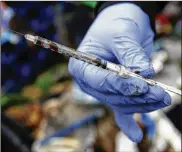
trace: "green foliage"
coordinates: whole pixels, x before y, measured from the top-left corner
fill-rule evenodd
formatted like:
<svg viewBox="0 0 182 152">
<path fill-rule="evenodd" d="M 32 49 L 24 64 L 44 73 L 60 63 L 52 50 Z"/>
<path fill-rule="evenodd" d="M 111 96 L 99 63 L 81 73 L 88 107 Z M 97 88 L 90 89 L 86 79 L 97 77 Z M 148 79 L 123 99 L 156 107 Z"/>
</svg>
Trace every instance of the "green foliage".
<svg viewBox="0 0 182 152">
<path fill-rule="evenodd" d="M 1 107 L 11 102 L 11 104 L 21 104 L 26 103 L 30 101 L 29 99 L 19 94 L 8 94 L 6 95 L 2 94 L 1 96 L 1 100 L 0 104 L 1 102 Z"/>
</svg>

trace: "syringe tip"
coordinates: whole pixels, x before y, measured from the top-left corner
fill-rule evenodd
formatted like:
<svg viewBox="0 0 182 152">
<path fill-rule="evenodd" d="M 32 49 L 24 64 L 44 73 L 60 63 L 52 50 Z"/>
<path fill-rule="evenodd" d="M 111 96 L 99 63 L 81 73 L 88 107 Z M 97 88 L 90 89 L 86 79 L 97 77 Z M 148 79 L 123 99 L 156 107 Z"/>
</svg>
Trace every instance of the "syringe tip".
<svg viewBox="0 0 182 152">
<path fill-rule="evenodd" d="M 7 29 L 14 33 L 24 36 L 25 35 L 21 33 L 13 30 L 11 29 Z"/>
</svg>

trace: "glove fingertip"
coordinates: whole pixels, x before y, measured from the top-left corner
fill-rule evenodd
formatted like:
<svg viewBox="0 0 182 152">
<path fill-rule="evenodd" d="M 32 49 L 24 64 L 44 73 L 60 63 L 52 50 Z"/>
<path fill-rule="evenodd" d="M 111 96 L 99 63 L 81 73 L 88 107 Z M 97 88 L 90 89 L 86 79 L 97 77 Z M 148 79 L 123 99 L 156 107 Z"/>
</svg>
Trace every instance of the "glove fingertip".
<svg viewBox="0 0 182 152">
<path fill-rule="evenodd" d="M 133 142 L 137 142 L 137 143 L 141 142 L 141 141 L 143 138 L 143 131 L 142 133 L 141 129 L 137 129 L 137 131 L 133 131 L 131 135 L 129 136 L 128 136 Z"/>
<path fill-rule="evenodd" d="M 154 86 L 149 86 L 149 93 L 145 95 L 145 99 L 148 100 L 153 100 L 159 102 L 163 102 L 164 101 L 164 97 L 166 96 L 165 93 L 164 89 L 163 89 L 160 87 L 156 85 Z M 166 98 L 167 101 L 168 97 L 166 97 Z M 165 102 L 164 103 L 165 105 Z"/>
<path fill-rule="evenodd" d="M 136 122 L 132 117 L 132 115 L 125 115 L 117 111 L 115 111 L 115 120 L 118 126 L 125 135 L 129 137 L 128 138 L 134 142 L 138 142 L 137 143 L 141 141 L 143 137 L 143 133 L 140 128 Z"/>
</svg>

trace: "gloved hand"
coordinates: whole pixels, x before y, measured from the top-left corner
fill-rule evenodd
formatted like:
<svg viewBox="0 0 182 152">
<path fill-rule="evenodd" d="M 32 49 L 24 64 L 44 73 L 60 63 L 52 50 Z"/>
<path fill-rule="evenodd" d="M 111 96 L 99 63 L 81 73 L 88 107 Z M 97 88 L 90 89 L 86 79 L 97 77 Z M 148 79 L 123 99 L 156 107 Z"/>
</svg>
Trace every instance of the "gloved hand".
<svg viewBox="0 0 182 152">
<path fill-rule="evenodd" d="M 140 74 L 145 77 L 152 77 L 155 73 L 150 63 L 150 59 L 149 59 L 152 49 L 154 35 L 152 30 L 151 30 L 149 17 L 135 4 L 127 3 L 119 3 L 121 4 L 116 4 L 104 9 L 98 16 L 88 31 L 78 49 L 79 51 L 88 53 L 117 64 L 121 64 L 133 71 L 140 71 Z M 81 61 L 71 58 L 69 62 L 69 71 L 80 86 L 82 90 L 98 99 L 108 106 L 114 111 L 116 123 L 120 128 L 132 141 L 137 142 L 141 141 L 143 135 L 141 130 L 131 115 L 134 113 L 144 113 L 159 109 L 170 105 L 171 101 L 170 97 L 162 88 L 155 86 L 150 86 L 145 82 L 139 79 L 130 77 L 126 79 L 122 78 L 111 72 Z"/>
</svg>

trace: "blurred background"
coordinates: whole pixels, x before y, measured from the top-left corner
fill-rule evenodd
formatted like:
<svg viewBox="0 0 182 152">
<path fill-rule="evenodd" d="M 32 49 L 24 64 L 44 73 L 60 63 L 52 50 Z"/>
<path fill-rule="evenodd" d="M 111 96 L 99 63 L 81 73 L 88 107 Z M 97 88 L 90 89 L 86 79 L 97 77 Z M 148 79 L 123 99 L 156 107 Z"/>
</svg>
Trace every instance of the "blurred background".
<svg viewBox="0 0 182 152">
<path fill-rule="evenodd" d="M 20 2 L 0 2 L 1 8 L 1 111 L 1 142 L 2 152 L 28 152 L 32 151 L 37 152 L 73 152 L 77 151 L 94 152 L 146 152 L 150 151 L 171 152 L 176 152 L 181 151 L 181 101 L 180 95 L 170 94 L 172 98 L 172 105 L 162 110 L 140 115 L 136 113 L 135 118 L 142 129 L 144 133 L 144 139 L 139 143 L 133 143 L 123 134 L 115 124 L 112 112 L 101 103 L 94 98 L 82 92 L 69 74 L 67 69 L 68 59 L 63 56 L 45 49 L 35 46 L 28 42 L 20 36 L 8 30 L 11 29 L 23 33 L 32 33 L 40 36 L 76 49 L 94 19 L 94 9 L 96 2 Z M 160 13 L 156 15 L 156 24 L 157 34 L 155 40 L 153 54 L 151 58 L 152 62 L 157 74 L 154 79 L 167 84 L 181 89 L 181 71 L 182 67 L 181 60 L 181 7 L 179 2 L 169 2 Z"/>
</svg>

